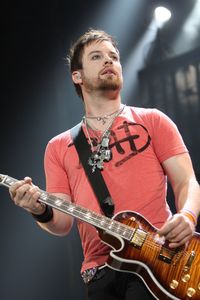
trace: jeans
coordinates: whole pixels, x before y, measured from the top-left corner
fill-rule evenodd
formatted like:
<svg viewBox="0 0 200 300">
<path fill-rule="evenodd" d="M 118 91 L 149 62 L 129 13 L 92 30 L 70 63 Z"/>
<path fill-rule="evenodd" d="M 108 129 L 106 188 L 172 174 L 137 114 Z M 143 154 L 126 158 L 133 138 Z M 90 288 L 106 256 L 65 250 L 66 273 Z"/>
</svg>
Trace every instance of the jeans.
<svg viewBox="0 0 200 300">
<path fill-rule="evenodd" d="M 137 276 L 133 274 L 123 272 L 115 271 L 107 267 L 106 267 L 98 271 L 94 278 L 86 285 L 87 291 L 88 300 L 144 300 L 142 299 L 149 300 L 156 300 L 148 290 L 141 279 Z"/>
</svg>

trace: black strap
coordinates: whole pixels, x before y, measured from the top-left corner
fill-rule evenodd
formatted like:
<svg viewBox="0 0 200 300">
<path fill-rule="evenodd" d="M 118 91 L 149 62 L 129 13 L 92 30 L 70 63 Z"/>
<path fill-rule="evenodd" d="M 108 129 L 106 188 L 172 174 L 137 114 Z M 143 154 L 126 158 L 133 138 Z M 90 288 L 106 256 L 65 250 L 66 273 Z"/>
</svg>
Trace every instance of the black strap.
<svg viewBox="0 0 200 300">
<path fill-rule="evenodd" d="M 114 212 L 114 205 L 109 192 L 102 175 L 100 170 L 96 168 L 95 172 L 92 172 L 92 167 L 88 165 L 88 159 L 91 154 L 92 154 L 91 151 L 90 146 L 88 143 L 81 125 L 81 123 L 80 123 L 74 127 L 70 130 L 74 143 L 76 150 L 79 155 L 80 160 L 82 164 L 86 174 L 89 180 L 95 194 L 100 204 L 100 206 L 102 210 L 107 217 L 112 217 Z"/>
</svg>

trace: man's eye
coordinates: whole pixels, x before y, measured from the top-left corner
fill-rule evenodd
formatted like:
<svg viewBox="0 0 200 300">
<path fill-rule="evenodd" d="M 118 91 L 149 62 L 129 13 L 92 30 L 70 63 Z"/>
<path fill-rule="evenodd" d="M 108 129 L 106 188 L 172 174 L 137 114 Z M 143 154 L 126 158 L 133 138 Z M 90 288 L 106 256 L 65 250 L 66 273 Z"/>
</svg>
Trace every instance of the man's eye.
<svg viewBox="0 0 200 300">
<path fill-rule="evenodd" d="M 98 54 L 92 56 L 92 60 L 100 59 L 101 56 Z"/>
<path fill-rule="evenodd" d="M 118 61 L 119 59 L 117 55 L 114 55 L 113 54 L 112 59 Z"/>
</svg>

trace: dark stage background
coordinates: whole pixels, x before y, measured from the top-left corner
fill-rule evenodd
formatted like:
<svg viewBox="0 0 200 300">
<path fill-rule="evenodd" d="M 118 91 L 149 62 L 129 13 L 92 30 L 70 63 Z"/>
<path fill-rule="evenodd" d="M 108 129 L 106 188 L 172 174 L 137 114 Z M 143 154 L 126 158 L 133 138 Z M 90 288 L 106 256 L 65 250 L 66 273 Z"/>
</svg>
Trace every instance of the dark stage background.
<svg viewBox="0 0 200 300">
<path fill-rule="evenodd" d="M 83 107 L 80 99 L 76 96 L 65 61 L 65 57 L 70 44 L 90 27 L 103 29 L 115 36 L 119 43 L 125 80 L 122 96 L 124 104 L 159 108 L 176 121 L 190 151 L 196 174 L 200 179 L 200 165 L 199 152 L 200 148 L 199 129 L 200 111 L 199 107 L 200 99 L 200 61 L 199 52 L 200 42 L 199 15 L 195 24 L 190 28 L 187 21 L 199 11 L 196 0 L 159 1 L 143 0 L 108 0 L 28 1 L 15 1 L 3 1 L 1 5 L 1 72 L 2 76 L 0 116 L 1 131 L 0 162 L 0 172 L 20 179 L 27 175 L 31 176 L 35 184 L 45 189 L 43 165 L 43 155 L 48 140 L 57 134 L 75 125 L 83 117 Z M 21 209 L 13 205 L 5 188 L 0 188 L 0 300 L 65 300 L 86 300 L 84 287 L 79 274 L 82 259 L 82 255 L 79 237 L 75 225 L 69 236 L 60 238 L 49 234 L 40 230 L 30 215 Z M 161 31 L 161 36 L 156 38 L 157 31 L 151 24 L 153 9 L 160 4 L 167 5 L 172 11 L 172 18 Z M 172 201 L 173 195 L 169 192 L 169 203 L 173 206 Z M 169 65 L 176 66 L 169 69 Z"/>
</svg>

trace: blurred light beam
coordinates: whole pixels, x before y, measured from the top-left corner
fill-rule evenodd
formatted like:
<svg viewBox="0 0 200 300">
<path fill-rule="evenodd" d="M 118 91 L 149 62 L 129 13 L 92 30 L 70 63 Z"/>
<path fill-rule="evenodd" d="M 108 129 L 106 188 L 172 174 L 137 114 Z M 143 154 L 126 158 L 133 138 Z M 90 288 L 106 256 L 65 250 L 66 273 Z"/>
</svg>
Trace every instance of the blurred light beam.
<svg viewBox="0 0 200 300">
<path fill-rule="evenodd" d="M 199 46 L 200 25 L 200 0 L 196 0 L 196 2 L 191 12 L 188 17 L 185 21 L 183 26 L 180 30 L 178 35 L 174 38 L 173 46 L 176 50 L 176 52 L 184 52 L 189 51 L 194 48 Z"/>
<path fill-rule="evenodd" d="M 137 92 L 138 84 L 138 71 L 142 69 L 145 65 L 146 61 L 146 58 L 151 47 L 156 37 L 157 31 L 157 27 L 155 22 L 155 18 L 152 21 L 137 44 L 134 48 L 132 53 L 127 60 L 124 65 L 123 71 L 124 81 L 124 88 L 122 92 L 122 97 L 125 103 L 130 103 L 134 101 L 133 99 L 130 99 L 130 95 L 132 97 L 136 96 Z"/>
</svg>

